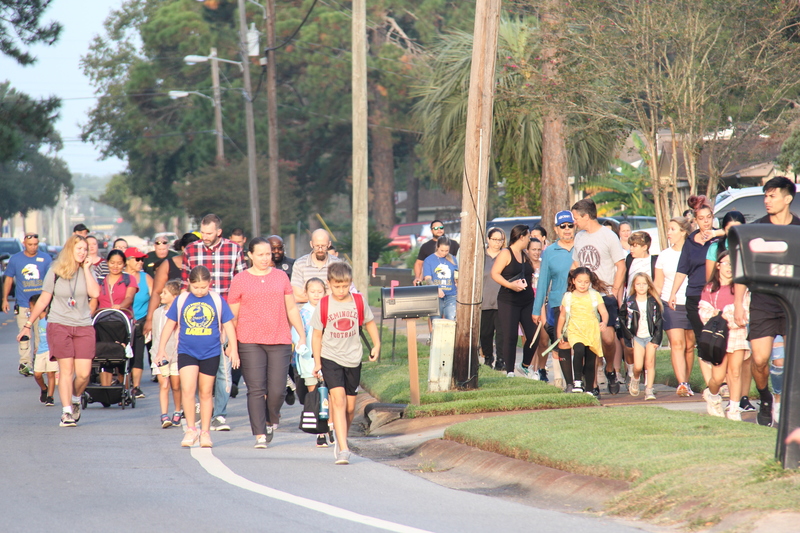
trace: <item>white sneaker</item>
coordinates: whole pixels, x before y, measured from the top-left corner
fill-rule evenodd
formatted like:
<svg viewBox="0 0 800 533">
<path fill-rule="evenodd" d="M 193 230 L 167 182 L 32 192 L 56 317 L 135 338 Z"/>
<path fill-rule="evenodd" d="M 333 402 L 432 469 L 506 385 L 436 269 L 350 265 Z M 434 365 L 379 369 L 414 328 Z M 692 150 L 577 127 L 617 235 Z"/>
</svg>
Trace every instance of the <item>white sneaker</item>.
<svg viewBox="0 0 800 533">
<path fill-rule="evenodd" d="M 572 392 L 575 393 L 580 393 L 584 392 L 583 385 L 581 380 L 575 380 L 573 385 Z"/>
<path fill-rule="evenodd" d="M 741 415 L 741 411 L 738 405 L 731 402 L 726 412 L 726 416 L 729 420 L 738 421 L 742 421 Z"/>
<path fill-rule="evenodd" d="M 780 402 L 774 402 L 773 405 L 772 417 L 773 419 L 773 427 L 777 427 L 779 422 L 780 410 Z"/>
<path fill-rule="evenodd" d="M 507 377 L 511 378 L 516 377 L 514 372 L 508 372 L 507 375 Z"/>
<path fill-rule="evenodd" d="M 629 392 L 631 396 L 638 396 L 640 392 L 640 386 L 639 388 L 640 383 L 638 379 L 633 378 L 632 377 L 628 387 L 629 388 Z"/>
<path fill-rule="evenodd" d="M 515 371 L 516 375 L 530 379 L 538 379 L 538 375 L 530 366 L 526 368 L 521 364 L 515 366 Z"/>
<path fill-rule="evenodd" d="M 720 394 L 715 395 L 711 394 L 707 388 L 704 392 L 704 398 L 706 399 L 707 407 L 707 411 L 709 415 L 717 417 L 725 417 L 724 411 L 722 407 L 722 398 Z"/>
</svg>

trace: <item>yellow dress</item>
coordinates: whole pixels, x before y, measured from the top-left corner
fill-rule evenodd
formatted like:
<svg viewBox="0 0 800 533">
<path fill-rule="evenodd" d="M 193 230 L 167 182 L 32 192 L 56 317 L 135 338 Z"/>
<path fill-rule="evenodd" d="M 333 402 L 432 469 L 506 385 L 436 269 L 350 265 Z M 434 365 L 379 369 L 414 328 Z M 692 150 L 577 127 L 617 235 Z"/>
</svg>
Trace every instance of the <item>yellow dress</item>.
<svg viewBox="0 0 800 533">
<path fill-rule="evenodd" d="M 593 351 L 597 356 L 602 357 L 603 355 L 597 307 L 593 305 L 593 297 L 600 298 L 599 293 L 595 294 L 588 292 L 583 294 L 576 292 L 571 292 L 570 314 L 569 321 L 567 325 L 567 338 L 571 347 L 578 343 L 582 343 Z"/>
</svg>

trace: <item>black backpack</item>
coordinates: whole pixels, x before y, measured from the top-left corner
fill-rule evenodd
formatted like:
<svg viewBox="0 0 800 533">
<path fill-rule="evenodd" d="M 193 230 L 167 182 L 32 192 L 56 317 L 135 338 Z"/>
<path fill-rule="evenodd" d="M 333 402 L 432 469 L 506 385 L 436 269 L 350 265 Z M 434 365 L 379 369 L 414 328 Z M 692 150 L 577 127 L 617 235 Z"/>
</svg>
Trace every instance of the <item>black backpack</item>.
<svg viewBox="0 0 800 533">
<path fill-rule="evenodd" d="M 712 317 L 704 326 L 701 332 L 698 342 L 698 356 L 703 360 L 716 366 L 721 364 L 726 354 L 729 330 L 727 322 L 720 313 Z"/>
<path fill-rule="evenodd" d="M 299 429 L 307 433 L 316 434 L 321 434 L 329 432 L 328 419 L 319 419 L 321 403 L 319 387 L 316 387 L 313 391 L 309 391 L 306 395 L 299 425 Z"/>
</svg>

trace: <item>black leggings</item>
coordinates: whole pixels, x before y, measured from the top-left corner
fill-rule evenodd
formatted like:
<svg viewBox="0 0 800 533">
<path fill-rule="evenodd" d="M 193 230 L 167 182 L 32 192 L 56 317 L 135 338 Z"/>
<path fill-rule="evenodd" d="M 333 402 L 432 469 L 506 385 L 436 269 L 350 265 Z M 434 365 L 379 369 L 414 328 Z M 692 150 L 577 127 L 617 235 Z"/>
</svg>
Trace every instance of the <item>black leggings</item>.
<svg viewBox="0 0 800 533">
<path fill-rule="evenodd" d="M 242 374 L 247 385 L 247 406 L 253 435 L 265 435 L 267 424 L 279 424 L 280 410 L 286 394 L 286 378 L 291 359 L 291 345 L 268 345 L 249 343 L 240 343 L 238 347 L 241 363 Z"/>
<path fill-rule="evenodd" d="M 523 348 L 523 365 L 529 366 L 534 355 L 537 339 L 533 339 L 536 331 L 536 327 L 532 318 L 533 301 L 523 306 L 517 306 L 510 302 L 498 301 L 498 316 L 502 331 L 502 353 L 505 359 L 506 372 L 514 372 L 516 357 L 516 352 L 518 336 L 518 326 L 521 325 L 526 338 Z"/>
<path fill-rule="evenodd" d="M 562 373 L 567 384 L 572 385 L 573 383 L 573 376 L 571 356 L 571 349 L 569 348 L 564 349 L 560 348 L 556 348 L 560 359 L 559 363 Z M 552 308 L 553 319 L 554 325 L 547 325 L 545 329 L 550 339 L 551 343 L 555 342 L 557 338 L 555 330 L 557 326 L 560 315 L 560 307 Z"/>
<path fill-rule="evenodd" d="M 503 354 L 503 332 L 499 318 L 498 310 L 494 309 L 489 309 L 481 311 L 480 345 L 486 364 L 492 367 L 495 360 L 498 367 L 503 364 L 504 359 Z M 496 359 L 494 356 L 494 348 L 496 338 Z"/>
<path fill-rule="evenodd" d="M 597 356 L 593 351 L 582 343 L 577 343 L 572 346 L 573 354 L 573 361 L 574 381 L 582 380 L 584 390 L 589 391 L 595 387 L 596 364 Z"/>
</svg>

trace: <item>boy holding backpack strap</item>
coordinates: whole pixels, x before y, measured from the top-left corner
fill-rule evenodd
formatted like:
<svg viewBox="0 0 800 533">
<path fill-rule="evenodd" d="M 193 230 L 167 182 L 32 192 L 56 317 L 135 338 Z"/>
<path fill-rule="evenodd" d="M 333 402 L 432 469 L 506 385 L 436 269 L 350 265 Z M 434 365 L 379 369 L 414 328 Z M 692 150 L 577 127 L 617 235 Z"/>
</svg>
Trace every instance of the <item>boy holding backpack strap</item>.
<svg viewBox="0 0 800 533">
<path fill-rule="evenodd" d="M 349 464 L 350 453 L 347 441 L 347 435 L 354 416 L 356 395 L 360 380 L 362 349 L 359 334 L 362 323 L 372 339 L 373 345 L 370 351 L 369 361 L 376 361 L 380 352 L 380 341 L 372 312 L 361 294 L 350 292 L 352 280 L 352 269 L 346 262 L 334 262 L 328 266 L 327 279 L 331 294 L 323 298 L 311 317 L 311 325 L 313 329 L 312 348 L 315 363 L 314 374 L 319 379 L 323 375 L 329 390 L 330 418 L 333 422 L 335 434 L 334 449 L 336 464 Z"/>
</svg>

